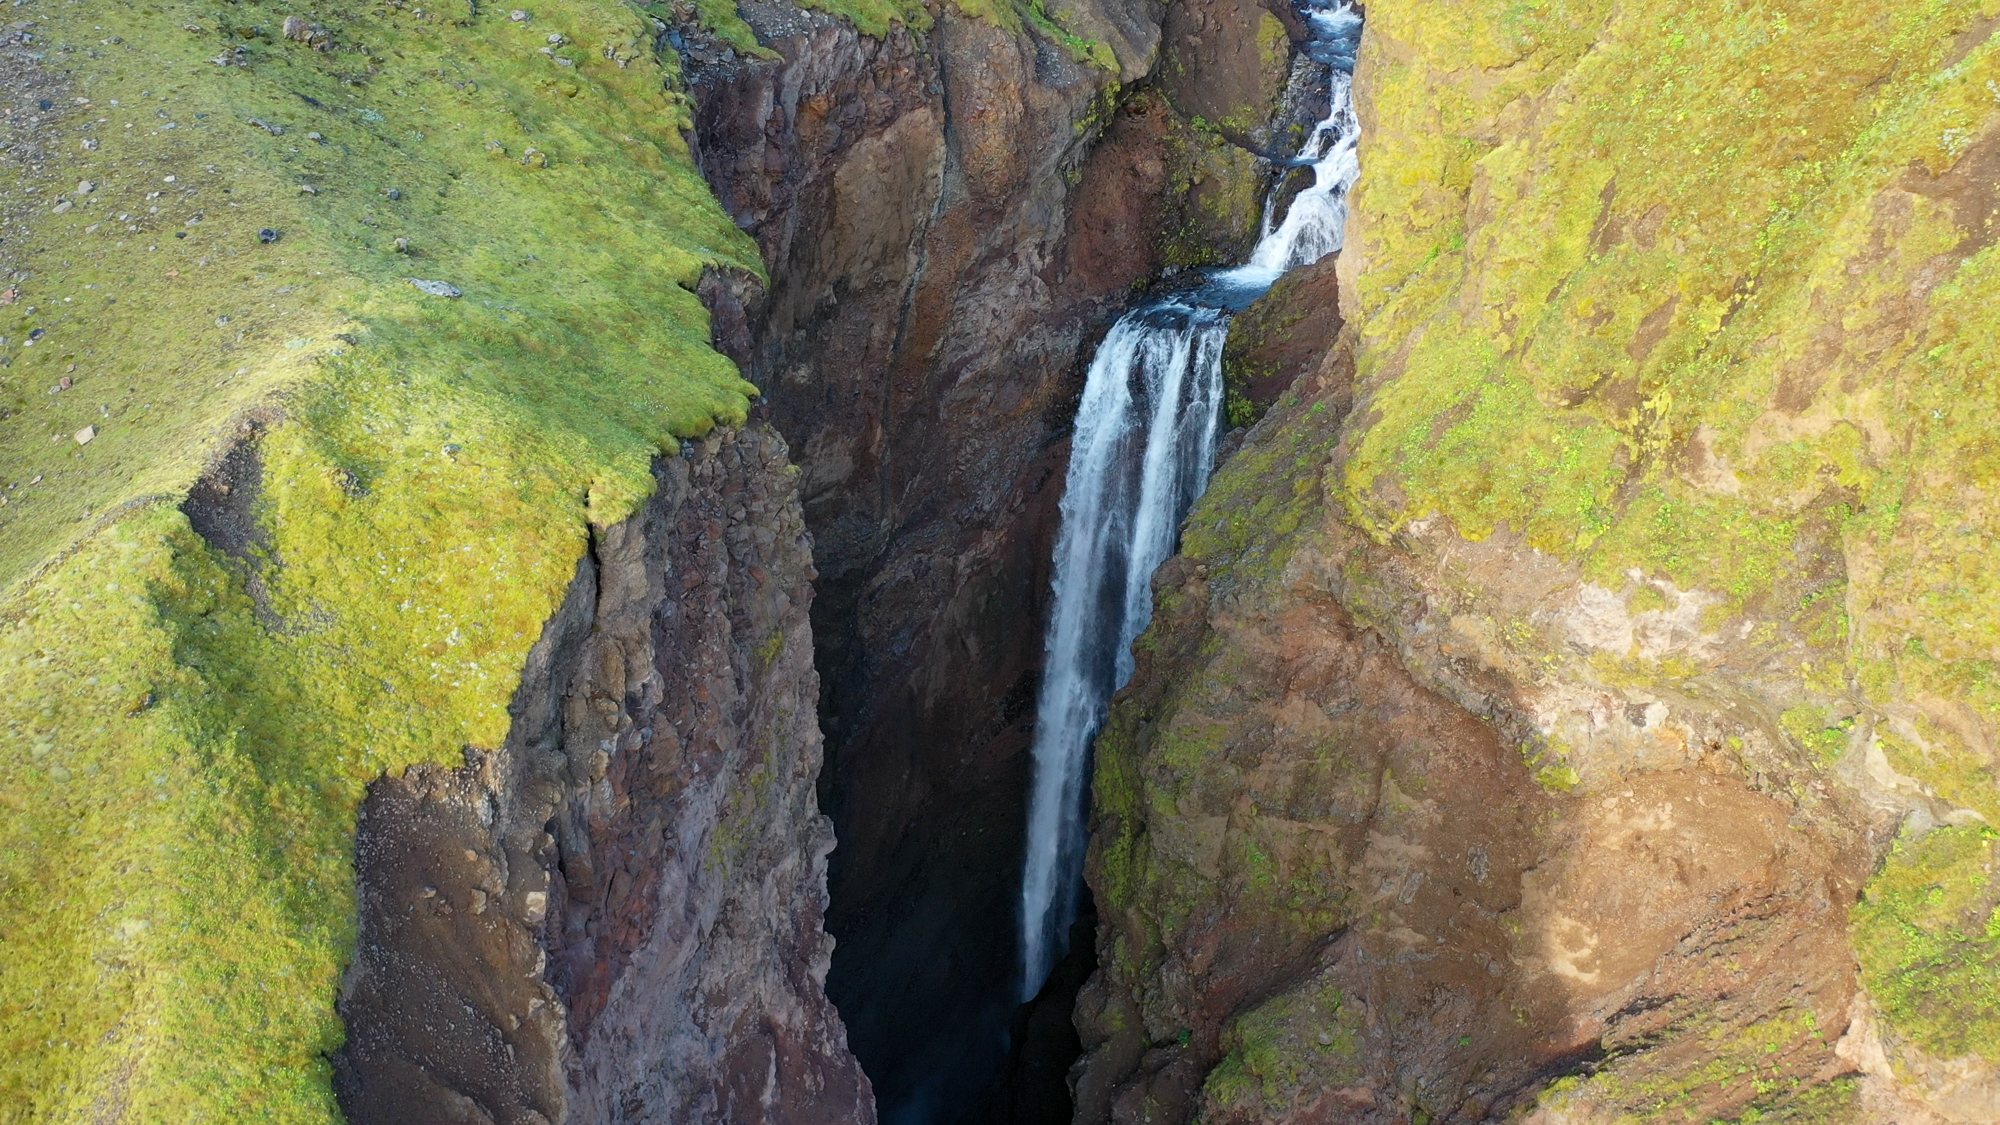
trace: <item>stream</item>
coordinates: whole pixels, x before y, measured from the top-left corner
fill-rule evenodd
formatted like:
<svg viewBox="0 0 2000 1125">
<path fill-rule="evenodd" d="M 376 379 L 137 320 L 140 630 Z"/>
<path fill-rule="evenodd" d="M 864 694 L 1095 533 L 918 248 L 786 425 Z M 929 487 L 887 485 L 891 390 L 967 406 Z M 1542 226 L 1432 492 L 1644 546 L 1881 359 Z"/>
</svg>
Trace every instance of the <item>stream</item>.
<svg viewBox="0 0 2000 1125">
<path fill-rule="evenodd" d="M 1021 998 L 1032 1000 L 1065 950 L 1066 938 L 1080 908 L 1088 810 L 1086 792 L 1093 738 L 1106 717 L 1110 698 L 1134 672 L 1131 646 L 1150 621 L 1152 573 L 1175 551 L 1179 527 L 1211 476 L 1221 429 L 1223 396 L 1222 352 L 1231 317 L 1262 295 L 1284 273 L 1341 249 L 1349 190 L 1358 176 L 1358 126 L 1350 89 L 1363 14 L 1346 0 L 1302 9 L 1313 35 L 1306 52 L 1331 68 L 1330 108 L 1289 164 L 1314 169 L 1314 182 L 1292 198 L 1280 217 L 1276 190 L 1266 204 L 1262 235 L 1245 264 L 1207 273 L 1198 286 L 1135 307 L 1114 325 L 1092 359 L 1078 410 L 1055 554 L 1054 593 L 1036 721 L 1021 916 Z"/>
</svg>

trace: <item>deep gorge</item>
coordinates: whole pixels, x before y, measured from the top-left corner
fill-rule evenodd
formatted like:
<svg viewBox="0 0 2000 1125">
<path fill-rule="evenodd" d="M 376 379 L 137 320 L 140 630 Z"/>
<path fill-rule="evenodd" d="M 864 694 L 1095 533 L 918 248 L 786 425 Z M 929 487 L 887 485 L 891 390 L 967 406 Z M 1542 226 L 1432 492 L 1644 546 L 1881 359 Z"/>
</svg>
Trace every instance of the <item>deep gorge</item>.
<svg viewBox="0 0 2000 1125">
<path fill-rule="evenodd" d="M 1381 0 L 1366 11 L 1215 0 L 468 4 L 29 0 L 1 38 L 0 268 L 0 1120 L 866 1125 L 1976 1123 L 2000 1118 L 2000 978 L 1990 452 L 2000 8 Z M 1158 466 L 1099 430 L 1151 412 Z M 1333 192 L 1327 166 L 1350 114 L 1366 143 Z M 1301 254 L 1280 234 L 1337 203 Z"/>
</svg>

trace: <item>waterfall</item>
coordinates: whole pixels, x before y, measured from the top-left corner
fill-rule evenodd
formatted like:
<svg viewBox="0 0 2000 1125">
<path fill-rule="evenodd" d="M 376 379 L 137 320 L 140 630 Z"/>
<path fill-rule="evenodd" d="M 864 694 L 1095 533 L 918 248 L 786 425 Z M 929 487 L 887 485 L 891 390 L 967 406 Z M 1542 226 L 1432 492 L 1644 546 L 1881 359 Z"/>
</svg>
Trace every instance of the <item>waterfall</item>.
<svg viewBox="0 0 2000 1125">
<path fill-rule="evenodd" d="M 1280 220 L 1276 192 L 1267 203 L 1261 236 L 1246 265 L 1211 273 L 1197 289 L 1142 305 L 1116 322 L 1092 360 L 1077 415 L 1055 556 L 1054 596 L 1035 731 L 1021 922 L 1023 1000 L 1034 998 L 1058 957 L 1079 905 L 1087 810 L 1085 796 L 1091 742 L 1105 717 L 1111 695 L 1133 674 L 1132 645 L 1151 618 L 1150 575 L 1175 550 L 1178 527 L 1204 489 L 1213 466 L 1223 398 L 1221 356 L 1231 314 L 1259 296 L 1285 271 L 1337 251 L 1342 245 L 1347 193 L 1358 176 L 1358 128 L 1351 96 L 1352 69 L 1363 17 L 1348 0 L 1318 0 L 1301 11 L 1313 33 L 1305 52 L 1331 70 L 1330 109 L 1289 165 L 1314 168 L 1314 183 L 1294 196 Z"/>
</svg>

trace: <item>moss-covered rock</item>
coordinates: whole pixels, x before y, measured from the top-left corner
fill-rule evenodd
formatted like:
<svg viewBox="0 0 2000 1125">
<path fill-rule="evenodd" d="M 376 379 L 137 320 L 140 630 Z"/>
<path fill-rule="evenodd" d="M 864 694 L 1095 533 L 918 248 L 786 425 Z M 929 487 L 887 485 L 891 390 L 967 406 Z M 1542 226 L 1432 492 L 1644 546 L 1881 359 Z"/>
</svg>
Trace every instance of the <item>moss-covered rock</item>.
<svg viewBox="0 0 2000 1125">
<path fill-rule="evenodd" d="M 1358 76 L 1364 168 L 1339 272 L 1354 408 L 1311 465 L 1279 479 L 1258 467 L 1287 455 L 1298 413 L 1282 402 L 1223 469 L 1184 533 L 1206 586 L 1163 581 L 1160 634 L 1141 639 L 1141 678 L 1112 712 L 1100 905 L 1110 937 L 1138 954 L 1109 964 L 1146 1013 L 1190 986 L 1151 933 L 1172 936 L 1167 905 L 1196 918 L 1217 907 L 1194 877 L 1168 877 L 1182 903 L 1137 876 L 1214 811 L 1254 804 L 1267 773 L 1176 789 L 1171 777 L 1219 779 L 1273 736 L 1239 713 L 1193 750 L 1162 737 L 1185 704 L 1270 642 L 1261 631 L 1330 597 L 1395 650 L 1403 666 L 1516 749 L 1512 767 L 1553 803 L 1514 929 L 1521 999 L 1518 1052 L 1548 1051 L 1543 1076 L 1511 1090 L 1499 1074 L 1454 1090 L 1449 1050 L 1395 1048 L 1402 1103 L 1373 1085 L 1374 1107 L 1443 1117 L 1519 1111 L 1541 1120 L 1895 1120 L 1915 1097 L 1968 1121 L 1992 1115 L 1988 852 L 1979 824 L 1995 816 L 1999 586 L 1979 563 L 2000 540 L 1988 446 L 1994 253 L 2000 6 L 1913 2 L 1885 6 L 1484 3 L 1446 6 L 1372 3 Z M 1292 925 L 1246 920 L 1235 941 L 1297 941 Z M 1285 486 L 1308 476 L 1317 520 L 1292 521 Z M 1196 611 L 1213 623 L 1204 645 L 1174 638 Z M 1192 1030 L 1196 1047 L 1244 1011 Z M 1572 1071 L 1536 1110 L 1533 1087 Z"/>
<path fill-rule="evenodd" d="M 1991 314 L 1997 66 L 1993 6 L 1910 3 L 1868 9 L 1740 5 L 1702 11 L 1579 4 L 1456 12 L 1449 27 L 1416 6 L 1371 7 L 1365 116 L 1372 143 L 1344 266 L 1368 416 L 1337 482 L 1352 521 L 1380 538 L 1436 515 L 1472 541 L 1503 530 L 1611 588 L 1628 572 L 1708 594 L 1702 630 L 1790 636 L 1798 655 L 1790 697 L 1774 686 L 1783 733 L 1823 768 L 1848 752 L 1859 715 L 1909 778 L 1962 809 L 1992 810 L 1990 743 L 2000 708 L 1992 677 L 2000 587 L 1967 561 L 1990 552 L 2000 530 L 1983 498 L 1995 477 L 1986 450 Z"/>
</svg>

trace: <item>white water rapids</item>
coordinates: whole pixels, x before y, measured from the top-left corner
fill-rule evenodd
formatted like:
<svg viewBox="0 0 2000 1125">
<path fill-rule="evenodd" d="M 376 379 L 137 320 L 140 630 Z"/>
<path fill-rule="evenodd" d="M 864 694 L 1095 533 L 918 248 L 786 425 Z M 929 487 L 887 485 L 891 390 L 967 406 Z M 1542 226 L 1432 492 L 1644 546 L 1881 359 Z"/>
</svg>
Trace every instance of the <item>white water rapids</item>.
<svg viewBox="0 0 2000 1125">
<path fill-rule="evenodd" d="M 1197 289 L 1143 305 L 1118 320 L 1094 356 L 1078 410 L 1055 555 L 1054 596 L 1036 724 L 1021 920 L 1023 1000 L 1035 997 L 1061 953 L 1080 904 L 1087 810 L 1084 793 L 1092 740 L 1105 717 L 1110 697 L 1133 674 L 1132 644 L 1150 621 L 1150 575 L 1174 551 L 1179 525 L 1204 490 L 1213 466 L 1223 403 L 1222 350 L 1231 315 L 1266 290 L 1283 272 L 1341 249 L 1347 210 L 1346 197 L 1359 172 L 1351 76 L 1363 18 L 1348 0 L 1322 0 L 1301 12 L 1313 30 L 1307 53 L 1331 69 L 1330 109 L 1291 163 L 1314 168 L 1316 182 L 1294 196 L 1281 221 L 1274 219 L 1277 199 L 1267 203 L 1262 235 L 1246 265 L 1215 272 Z"/>
</svg>

